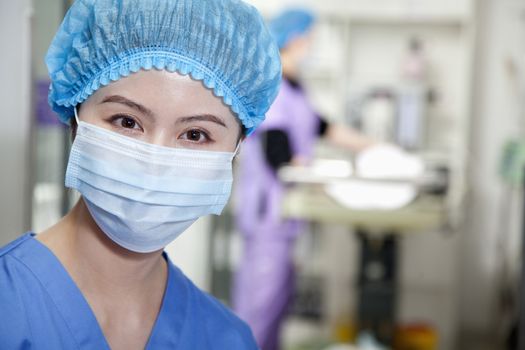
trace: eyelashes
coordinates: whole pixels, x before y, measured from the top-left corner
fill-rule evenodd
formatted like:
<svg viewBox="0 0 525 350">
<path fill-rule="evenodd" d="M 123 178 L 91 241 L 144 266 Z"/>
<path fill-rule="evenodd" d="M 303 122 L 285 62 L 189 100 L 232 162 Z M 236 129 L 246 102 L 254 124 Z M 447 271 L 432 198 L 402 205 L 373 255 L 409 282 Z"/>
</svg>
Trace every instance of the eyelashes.
<svg viewBox="0 0 525 350">
<path fill-rule="evenodd" d="M 143 132 L 144 130 L 138 121 L 133 117 L 128 115 L 122 114 L 117 114 L 110 117 L 109 121 L 112 125 L 114 127 L 118 129 L 124 129 L 128 132 L 132 131 L 134 130 Z"/>
<path fill-rule="evenodd" d="M 192 128 L 182 133 L 181 138 L 181 139 L 197 143 L 206 143 L 210 141 L 211 141 L 211 139 L 206 131 L 196 128 Z"/>
<path fill-rule="evenodd" d="M 115 114 L 108 118 L 107 122 L 111 124 L 112 128 L 118 132 L 132 135 L 143 134 L 145 131 L 140 122 L 137 118 L 127 114 Z M 177 140 L 181 140 L 186 143 L 194 145 L 197 144 L 207 144 L 215 142 L 209 131 L 201 127 L 196 127 L 194 126 L 177 133 L 175 139 Z"/>
</svg>

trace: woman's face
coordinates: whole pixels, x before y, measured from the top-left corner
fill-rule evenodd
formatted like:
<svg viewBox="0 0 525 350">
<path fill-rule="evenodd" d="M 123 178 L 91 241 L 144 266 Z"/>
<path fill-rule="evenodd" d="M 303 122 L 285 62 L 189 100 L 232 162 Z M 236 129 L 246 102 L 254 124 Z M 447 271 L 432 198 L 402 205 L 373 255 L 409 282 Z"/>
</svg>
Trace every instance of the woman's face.
<svg viewBox="0 0 525 350">
<path fill-rule="evenodd" d="M 241 135 L 241 127 L 239 121 L 225 104 L 200 82 L 179 74 L 155 70 L 145 71 L 141 70 L 97 90 L 91 97 L 82 104 L 78 112 L 80 120 L 148 143 L 169 147 L 228 152 L 234 151 Z"/>
</svg>

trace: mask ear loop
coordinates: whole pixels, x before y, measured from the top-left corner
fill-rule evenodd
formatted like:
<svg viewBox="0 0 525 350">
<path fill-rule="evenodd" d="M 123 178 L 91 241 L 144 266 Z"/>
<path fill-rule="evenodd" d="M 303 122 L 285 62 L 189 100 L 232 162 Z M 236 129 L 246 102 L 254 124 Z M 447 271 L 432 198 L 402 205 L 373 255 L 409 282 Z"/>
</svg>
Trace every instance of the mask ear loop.
<svg viewBox="0 0 525 350">
<path fill-rule="evenodd" d="M 232 159 L 236 157 L 238 155 L 240 151 L 240 147 L 242 142 L 242 140 L 239 140 L 239 141 L 234 152 L 233 153 Z"/>
<path fill-rule="evenodd" d="M 77 106 L 74 106 L 74 116 L 77 123 L 78 126 L 80 123 L 79 116 L 78 118 Z"/>
</svg>

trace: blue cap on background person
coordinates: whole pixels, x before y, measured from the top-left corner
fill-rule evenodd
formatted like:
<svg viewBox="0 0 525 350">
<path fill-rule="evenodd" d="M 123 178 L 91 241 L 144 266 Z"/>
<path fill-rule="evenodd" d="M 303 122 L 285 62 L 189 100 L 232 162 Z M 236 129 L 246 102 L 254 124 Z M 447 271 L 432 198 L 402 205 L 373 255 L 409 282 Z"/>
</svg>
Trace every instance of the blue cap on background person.
<svg viewBox="0 0 525 350">
<path fill-rule="evenodd" d="M 74 106 L 83 102 L 99 88 L 139 70 L 157 69 L 180 73 L 201 81 L 228 105 L 239 119 L 249 135 L 264 119 L 266 113 L 277 94 L 281 77 L 281 67 L 278 48 L 256 9 L 239 0 L 77 0 L 71 7 L 51 44 L 45 60 L 52 80 L 48 100 L 62 122 L 68 123 L 74 114 Z"/>
<path fill-rule="evenodd" d="M 271 33 L 274 37 L 280 49 L 286 48 L 287 44 L 295 38 L 304 34 L 310 30 L 315 21 L 315 16 L 309 11 L 305 9 L 290 9 L 283 12 L 279 15 L 271 20 L 268 24 Z"/>
</svg>

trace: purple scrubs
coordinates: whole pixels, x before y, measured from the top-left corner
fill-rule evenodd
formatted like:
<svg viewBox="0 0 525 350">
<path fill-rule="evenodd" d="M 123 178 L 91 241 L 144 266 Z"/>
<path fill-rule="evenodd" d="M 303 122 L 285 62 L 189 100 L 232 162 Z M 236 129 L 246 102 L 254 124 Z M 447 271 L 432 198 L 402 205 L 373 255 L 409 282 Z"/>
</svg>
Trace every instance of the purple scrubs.
<svg viewBox="0 0 525 350">
<path fill-rule="evenodd" d="M 248 138 L 243 145 L 236 194 L 236 224 L 243 237 L 244 245 L 243 255 L 235 280 L 233 295 L 233 306 L 236 313 L 250 325 L 260 347 L 264 350 L 279 349 L 279 331 L 294 289 L 294 285 L 292 251 L 296 236 L 300 233 L 300 222 L 281 219 L 281 204 L 284 192 L 284 186 L 277 178 L 275 173 L 267 163 L 263 149 L 265 131 L 276 129 L 284 131 L 288 136 L 292 155 L 307 158 L 312 157 L 314 143 L 318 135 L 319 119 L 310 105 L 303 91 L 294 87 L 284 79 L 279 94 L 267 115 L 267 119 L 252 136 Z"/>
</svg>

